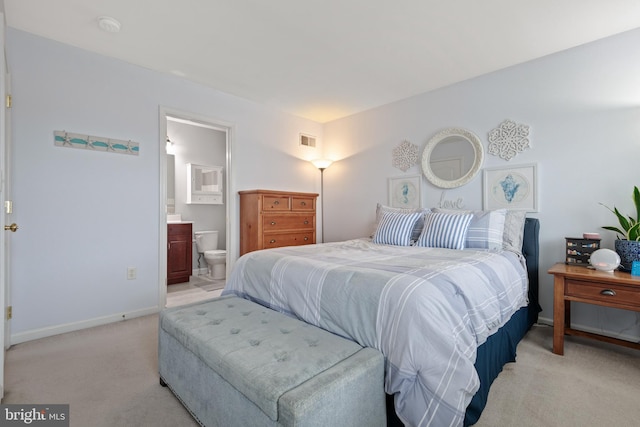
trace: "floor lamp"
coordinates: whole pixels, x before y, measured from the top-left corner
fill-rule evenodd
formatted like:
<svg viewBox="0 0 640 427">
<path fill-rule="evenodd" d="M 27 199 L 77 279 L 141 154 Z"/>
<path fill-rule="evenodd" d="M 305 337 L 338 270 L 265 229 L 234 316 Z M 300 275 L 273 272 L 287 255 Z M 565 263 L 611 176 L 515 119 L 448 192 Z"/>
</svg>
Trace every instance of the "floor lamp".
<svg viewBox="0 0 640 427">
<path fill-rule="evenodd" d="M 323 185 L 323 174 L 324 170 L 330 166 L 333 162 L 332 160 L 324 159 L 317 159 L 310 162 L 321 171 L 321 189 L 320 193 L 321 203 L 321 225 L 322 229 L 321 238 L 322 239 L 321 243 L 324 243 L 324 208 Z"/>
</svg>

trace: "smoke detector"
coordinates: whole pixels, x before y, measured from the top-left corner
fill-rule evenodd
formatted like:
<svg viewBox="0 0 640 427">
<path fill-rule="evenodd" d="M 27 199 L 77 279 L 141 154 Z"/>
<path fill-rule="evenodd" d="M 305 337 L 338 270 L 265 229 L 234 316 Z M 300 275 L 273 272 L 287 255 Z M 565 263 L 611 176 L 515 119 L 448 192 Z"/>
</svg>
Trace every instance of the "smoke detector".
<svg viewBox="0 0 640 427">
<path fill-rule="evenodd" d="M 114 18 L 107 16 L 102 16 L 98 18 L 98 26 L 103 30 L 107 32 L 113 33 L 117 33 L 120 31 L 121 25 L 119 21 Z"/>
</svg>

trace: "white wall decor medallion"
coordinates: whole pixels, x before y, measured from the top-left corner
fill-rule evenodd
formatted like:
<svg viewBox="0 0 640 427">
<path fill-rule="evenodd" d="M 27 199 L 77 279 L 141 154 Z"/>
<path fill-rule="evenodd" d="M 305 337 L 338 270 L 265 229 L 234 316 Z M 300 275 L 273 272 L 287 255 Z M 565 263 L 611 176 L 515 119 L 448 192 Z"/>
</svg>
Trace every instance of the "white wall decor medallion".
<svg viewBox="0 0 640 427">
<path fill-rule="evenodd" d="M 488 135 L 489 144 L 488 151 L 491 155 L 496 155 L 505 160 L 509 160 L 525 149 L 529 147 L 529 140 L 530 126 L 518 123 L 507 119 L 496 128 L 490 131 Z"/>
<path fill-rule="evenodd" d="M 405 172 L 412 166 L 418 162 L 418 152 L 419 148 L 417 145 L 413 144 L 406 140 L 403 141 L 403 142 L 393 149 L 393 166 Z"/>
<path fill-rule="evenodd" d="M 388 178 L 389 190 L 389 204 L 391 207 L 404 208 L 417 208 L 421 207 L 421 188 L 420 186 L 421 178 L 421 175 L 392 178 Z"/>
<path fill-rule="evenodd" d="M 489 168 L 484 169 L 483 194 L 483 209 L 487 210 L 491 210 L 504 208 L 516 210 L 524 210 L 528 212 L 538 212 L 537 189 L 537 181 L 536 164 L 529 164 L 527 165 L 520 165 L 511 167 Z"/>
<path fill-rule="evenodd" d="M 139 155 L 139 143 L 102 137 L 90 136 L 91 135 L 71 133 L 64 131 L 54 131 L 54 145 L 62 147 L 78 148 L 97 151 L 111 152 L 134 155 Z"/>
</svg>

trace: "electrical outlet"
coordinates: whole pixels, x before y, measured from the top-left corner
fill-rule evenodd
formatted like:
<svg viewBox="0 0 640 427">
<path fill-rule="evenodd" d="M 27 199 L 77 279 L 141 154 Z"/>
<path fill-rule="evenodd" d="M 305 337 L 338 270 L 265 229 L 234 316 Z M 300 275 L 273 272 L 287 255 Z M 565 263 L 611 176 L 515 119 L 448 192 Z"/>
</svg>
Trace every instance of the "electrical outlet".
<svg viewBox="0 0 640 427">
<path fill-rule="evenodd" d="M 127 270 L 127 279 L 130 280 L 136 279 L 137 271 L 138 270 L 134 267 L 128 267 Z"/>
</svg>

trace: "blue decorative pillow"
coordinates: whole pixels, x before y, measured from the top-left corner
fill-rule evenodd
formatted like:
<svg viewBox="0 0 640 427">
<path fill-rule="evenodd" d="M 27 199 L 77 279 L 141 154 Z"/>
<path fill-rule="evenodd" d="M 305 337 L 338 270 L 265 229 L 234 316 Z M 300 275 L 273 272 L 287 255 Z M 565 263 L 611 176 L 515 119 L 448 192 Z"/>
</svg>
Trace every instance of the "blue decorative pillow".
<svg viewBox="0 0 640 427">
<path fill-rule="evenodd" d="M 432 212 L 425 215 L 425 223 L 423 231 L 416 243 L 416 246 L 433 247 L 455 249 L 464 249 L 465 240 L 468 228 L 474 214 L 459 214 L 437 213 Z"/>
<path fill-rule="evenodd" d="M 507 210 L 503 209 L 484 211 L 459 211 L 439 209 L 433 209 L 434 212 L 454 214 L 473 214 L 467 233 L 465 244 L 465 248 L 478 249 L 502 249 L 503 245 L 505 229 L 505 219 L 507 214 Z"/>
<path fill-rule="evenodd" d="M 395 208 L 383 205 L 378 202 L 376 209 L 376 223 L 373 232 L 377 230 L 379 223 L 384 213 L 387 212 L 401 213 L 405 214 L 412 213 L 425 213 L 430 212 L 430 209 L 424 208 Z M 424 216 L 420 216 L 413 229 L 411 238 L 412 242 L 415 242 L 421 233 L 424 225 Z"/>
<path fill-rule="evenodd" d="M 411 236 L 416 222 L 421 218 L 423 214 L 419 212 L 409 213 L 383 212 L 383 213 L 373 237 L 373 243 L 382 244 L 404 246 L 408 246 L 412 244 Z"/>
</svg>

